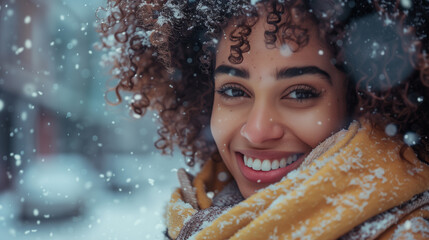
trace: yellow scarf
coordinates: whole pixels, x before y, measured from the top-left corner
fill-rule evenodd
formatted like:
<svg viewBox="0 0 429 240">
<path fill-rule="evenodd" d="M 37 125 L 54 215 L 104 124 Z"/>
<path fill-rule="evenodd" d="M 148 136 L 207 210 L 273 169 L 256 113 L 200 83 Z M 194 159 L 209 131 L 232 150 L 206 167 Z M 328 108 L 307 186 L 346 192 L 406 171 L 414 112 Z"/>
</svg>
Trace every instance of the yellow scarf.
<svg viewBox="0 0 429 240">
<path fill-rule="evenodd" d="M 356 121 L 347 131 L 343 130 L 329 138 L 313 151 L 298 170 L 290 173 L 282 181 L 261 190 L 229 210 L 210 223 L 194 236 L 195 239 L 322 239 L 337 239 L 358 225 L 370 218 L 400 204 L 429 189 L 429 167 L 418 160 L 411 148 L 406 148 L 401 159 L 400 153 L 402 142 L 386 136 L 382 131 L 371 128 L 368 123 L 361 127 Z M 209 161 L 193 181 L 198 206 L 201 210 L 211 205 L 206 193 L 211 192 L 217 193 L 226 183 L 219 180 L 219 173 L 227 170 L 221 162 Z M 172 240 L 176 238 L 184 224 L 197 210 L 189 204 L 184 202 L 182 193 L 179 188 L 173 194 L 167 209 L 167 221 L 168 233 Z M 413 216 L 429 216 L 429 211 L 420 208 L 404 218 L 402 222 Z M 387 239 L 394 233 L 394 227 L 378 234 L 379 239 Z"/>
</svg>

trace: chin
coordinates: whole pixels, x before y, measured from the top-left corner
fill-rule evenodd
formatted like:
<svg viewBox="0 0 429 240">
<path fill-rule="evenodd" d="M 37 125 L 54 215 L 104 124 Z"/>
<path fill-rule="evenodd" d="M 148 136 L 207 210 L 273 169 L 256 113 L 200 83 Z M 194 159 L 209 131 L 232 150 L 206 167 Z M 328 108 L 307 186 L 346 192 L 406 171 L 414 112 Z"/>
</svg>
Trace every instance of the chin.
<svg viewBox="0 0 429 240">
<path fill-rule="evenodd" d="M 248 182 L 247 180 L 247 183 L 243 183 L 237 182 L 238 187 L 240 191 L 240 192 L 244 198 L 247 198 L 254 194 L 259 190 L 264 188 L 270 185 L 269 183 L 258 183 Z"/>
</svg>

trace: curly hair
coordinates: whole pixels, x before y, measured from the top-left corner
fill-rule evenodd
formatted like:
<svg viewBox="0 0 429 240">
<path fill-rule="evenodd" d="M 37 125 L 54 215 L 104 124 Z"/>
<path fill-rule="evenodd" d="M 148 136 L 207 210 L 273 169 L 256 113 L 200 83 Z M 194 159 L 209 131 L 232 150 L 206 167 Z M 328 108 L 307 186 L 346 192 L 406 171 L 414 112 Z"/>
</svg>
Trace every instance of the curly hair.
<svg viewBox="0 0 429 240">
<path fill-rule="evenodd" d="M 249 51 L 251 47 L 248 40 L 253 26 L 259 19 L 258 6 L 265 6 L 267 29 L 264 34 L 267 48 L 276 48 L 276 42 L 287 43 L 293 51 L 297 51 L 309 42 L 308 30 L 300 23 L 309 19 L 318 25 L 320 34 L 325 38 L 335 56 L 332 63 L 348 75 L 348 104 L 351 117 L 365 116 L 376 126 L 383 128 L 391 124 L 397 129 L 397 134 L 406 138 L 411 132 L 418 137 L 411 145 L 422 159 L 427 161 L 429 146 L 429 58 L 428 54 L 429 2 L 421 0 L 414 1 L 412 6 L 403 6 L 398 1 L 376 0 L 372 3 L 340 0 L 270 0 L 262 1 L 230 0 L 108 0 L 108 6 L 97 11 L 98 27 L 101 37 L 101 48 L 107 52 L 102 61 L 112 67 L 111 74 L 120 81 L 113 90 L 121 103 L 121 91 L 132 92 L 134 96 L 129 103 L 135 114 L 142 117 L 149 108 L 158 112 L 161 125 L 158 131 L 160 138 L 154 145 L 165 153 L 170 153 L 176 144 L 191 166 L 197 161 L 201 163 L 216 151 L 215 145 L 209 129 L 214 90 L 212 73 L 215 61 L 216 48 L 220 38 L 226 36 L 233 42 L 228 60 L 234 65 L 243 62 L 243 54 Z M 235 28 L 229 33 L 222 32 L 233 20 Z"/>
</svg>

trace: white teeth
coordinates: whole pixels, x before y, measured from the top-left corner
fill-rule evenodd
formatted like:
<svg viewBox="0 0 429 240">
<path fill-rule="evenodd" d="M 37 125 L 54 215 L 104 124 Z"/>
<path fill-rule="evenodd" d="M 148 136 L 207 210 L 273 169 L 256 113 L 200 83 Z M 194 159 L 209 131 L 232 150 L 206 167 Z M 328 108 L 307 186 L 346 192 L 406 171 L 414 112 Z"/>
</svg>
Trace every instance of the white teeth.
<svg viewBox="0 0 429 240">
<path fill-rule="evenodd" d="M 287 165 L 291 164 L 292 163 L 297 160 L 297 155 L 295 154 L 296 155 L 289 156 L 287 160 L 286 161 Z"/>
<path fill-rule="evenodd" d="M 274 170 L 279 168 L 279 161 L 278 160 L 274 160 L 271 165 L 271 168 Z"/>
<path fill-rule="evenodd" d="M 264 171 L 270 171 L 271 169 L 271 162 L 268 160 L 264 160 L 262 163 L 261 170 Z"/>
<path fill-rule="evenodd" d="M 253 163 L 253 159 L 252 158 L 248 158 L 247 165 L 249 168 L 252 168 Z"/>
<path fill-rule="evenodd" d="M 243 159 L 245 166 L 257 171 L 267 171 L 274 170 L 279 168 L 283 168 L 295 162 L 298 158 L 299 154 L 295 154 L 293 155 L 292 155 L 287 158 L 282 158 L 280 161 L 276 159 L 271 161 L 272 160 L 264 159 L 266 160 L 253 159 L 250 157 L 243 155 Z"/>
<path fill-rule="evenodd" d="M 255 159 L 253 162 L 252 166 L 253 170 L 261 170 L 261 161 L 259 159 Z"/>
<path fill-rule="evenodd" d="M 281 169 L 282 168 L 286 166 L 286 159 L 284 158 L 282 158 L 279 165 Z"/>
</svg>

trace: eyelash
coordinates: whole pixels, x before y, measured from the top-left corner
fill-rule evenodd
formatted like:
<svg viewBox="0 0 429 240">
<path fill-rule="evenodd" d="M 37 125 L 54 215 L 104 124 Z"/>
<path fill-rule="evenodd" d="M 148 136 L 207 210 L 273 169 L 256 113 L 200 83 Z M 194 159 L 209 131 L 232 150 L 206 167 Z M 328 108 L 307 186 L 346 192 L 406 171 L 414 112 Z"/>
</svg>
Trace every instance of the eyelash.
<svg viewBox="0 0 429 240">
<path fill-rule="evenodd" d="M 290 91 L 288 88 L 287 95 L 282 99 L 291 99 L 295 100 L 299 102 L 310 99 L 320 97 L 321 93 L 321 91 L 319 91 L 312 87 L 307 85 L 296 85 L 291 87 L 293 88 Z M 290 97 L 291 93 L 295 93 L 295 95 L 294 97 Z M 298 97 L 298 94 L 302 95 L 306 95 L 304 96 Z"/>
<path fill-rule="evenodd" d="M 215 91 L 220 94 L 223 97 L 227 99 L 231 99 L 239 97 L 249 97 L 249 93 L 248 95 L 245 90 L 241 86 L 234 84 L 227 84 L 222 86 L 217 90 Z M 229 94 L 227 94 L 227 91 L 240 91 L 241 96 L 232 96 Z"/>
<path fill-rule="evenodd" d="M 300 102 L 310 99 L 320 97 L 321 93 L 321 92 L 310 86 L 306 85 L 295 85 L 290 88 L 292 89 L 287 89 L 287 95 L 286 95 L 281 99 L 287 99 L 294 100 Z M 221 86 L 220 89 L 216 90 L 216 92 L 226 99 L 232 99 L 242 97 L 249 97 L 249 93 L 248 95 L 245 90 L 241 86 L 234 84 L 228 84 Z M 234 96 L 234 92 L 226 93 L 229 91 L 240 91 L 239 96 Z M 290 95 L 294 93 L 296 95 L 292 97 Z"/>
</svg>

